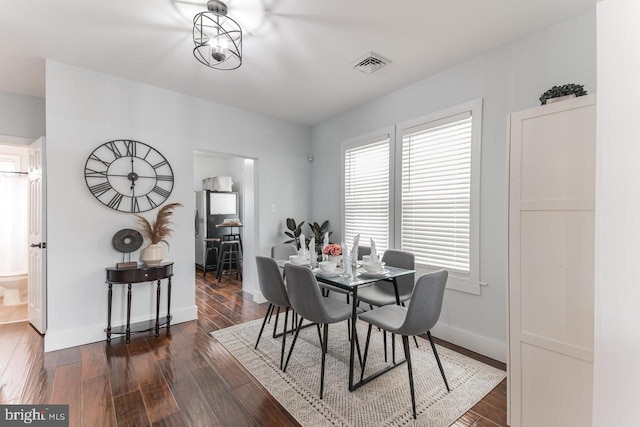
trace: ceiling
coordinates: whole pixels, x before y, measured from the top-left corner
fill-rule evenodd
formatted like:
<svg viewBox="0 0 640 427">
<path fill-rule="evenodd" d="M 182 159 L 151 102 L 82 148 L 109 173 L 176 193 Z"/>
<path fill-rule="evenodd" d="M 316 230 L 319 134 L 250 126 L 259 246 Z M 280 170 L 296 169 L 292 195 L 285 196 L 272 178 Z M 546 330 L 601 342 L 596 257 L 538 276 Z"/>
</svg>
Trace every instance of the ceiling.
<svg viewBox="0 0 640 427">
<path fill-rule="evenodd" d="M 399 2 L 372 0 L 228 0 L 229 14 L 244 27 L 243 64 L 238 70 L 226 71 L 208 69 L 193 57 L 192 20 L 196 13 L 206 10 L 206 0 L 21 0 L 0 2 L 0 91 L 44 97 L 44 58 L 118 76 L 298 123 L 312 125 L 530 33 L 563 21 L 593 8 L 597 0 L 406 0 Z M 370 76 L 351 69 L 352 63 L 370 50 L 390 59 L 392 63 Z"/>
</svg>

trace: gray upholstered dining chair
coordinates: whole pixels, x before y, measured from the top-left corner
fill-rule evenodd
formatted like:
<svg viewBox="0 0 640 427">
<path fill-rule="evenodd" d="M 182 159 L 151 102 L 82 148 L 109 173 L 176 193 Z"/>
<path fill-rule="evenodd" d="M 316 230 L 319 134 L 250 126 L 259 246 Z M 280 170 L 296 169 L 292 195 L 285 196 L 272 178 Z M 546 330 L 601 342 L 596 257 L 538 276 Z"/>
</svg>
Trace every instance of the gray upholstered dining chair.
<svg viewBox="0 0 640 427">
<path fill-rule="evenodd" d="M 283 370 L 286 371 L 304 319 L 316 324 L 318 331 L 322 353 L 320 385 L 320 400 L 323 396 L 324 384 L 325 360 L 327 351 L 328 335 L 328 325 L 350 319 L 352 315 L 352 306 L 343 302 L 330 298 L 322 296 L 320 288 L 312 271 L 307 267 L 286 263 L 285 268 L 285 274 L 287 278 L 287 289 L 291 306 L 301 318 L 298 322 L 295 333 Z M 320 325 L 323 325 L 323 332 L 320 334 Z M 358 355 L 360 356 L 359 346 Z M 356 344 L 358 344 L 356 335 Z"/>
<path fill-rule="evenodd" d="M 421 276 L 414 288 L 412 297 L 408 307 L 396 305 L 387 305 L 359 315 L 359 319 L 369 324 L 365 346 L 361 378 L 364 374 L 372 326 L 376 326 L 393 334 L 402 335 L 404 351 L 407 364 L 414 420 L 416 416 L 415 394 L 412 365 L 408 337 L 426 333 L 430 342 L 434 355 L 448 392 L 450 389 L 432 337 L 430 331 L 437 322 L 440 315 L 448 273 L 445 269 Z"/>
<path fill-rule="evenodd" d="M 367 303 L 371 308 L 397 303 L 393 284 L 387 281 L 380 281 L 372 284 L 371 286 L 365 287 L 358 291 L 358 298 L 359 302 Z M 392 249 L 387 249 L 384 254 L 382 260 L 387 265 L 412 270 L 415 268 L 415 256 L 412 252 Z M 398 290 L 399 300 L 402 305 L 411 297 L 414 288 L 415 276 L 414 274 L 400 276 L 396 278 Z M 385 333 L 384 339 L 385 361 L 387 358 L 387 342 Z M 415 346 L 418 347 L 417 339 L 414 338 Z M 394 346 L 396 341 L 393 341 Z"/>
<path fill-rule="evenodd" d="M 381 306 L 397 303 L 393 284 L 385 281 L 380 281 L 358 291 L 358 300 L 373 306 Z M 387 249 L 384 254 L 382 260 L 386 265 L 411 270 L 415 269 L 415 256 L 411 252 L 392 249 Z M 400 303 L 402 303 L 411 298 L 414 286 L 415 274 L 401 276 L 397 278 L 397 283 Z"/>
<path fill-rule="evenodd" d="M 297 255 L 297 248 L 295 244 L 286 243 L 279 245 L 273 246 L 271 249 L 271 258 L 278 260 L 288 260 L 290 255 Z"/>
<path fill-rule="evenodd" d="M 282 337 L 282 344 L 280 360 L 280 369 L 283 368 L 284 355 L 287 331 L 286 330 L 289 310 L 291 306 L 281 272 L 275 260 L 271 258 L 256 256 L 257 271 L 259 286 L 262 294 L 269 303 L 255 346 L 257 348 L 262 334 L 268 319 L 277 306 L 278 314 L 281 308 L 285 308 L 285 316 Z M 276 334 L 277 322 L 277 316 L 274 325 L 274 338 Z"/>
<path fill-rule="evenodd" d="M 367 256 L 371 254 L 371 247 L 369 246 L 358 246 L 358 259 L 361 260 L 363 259 L 363 256 Z"/>
</svg>

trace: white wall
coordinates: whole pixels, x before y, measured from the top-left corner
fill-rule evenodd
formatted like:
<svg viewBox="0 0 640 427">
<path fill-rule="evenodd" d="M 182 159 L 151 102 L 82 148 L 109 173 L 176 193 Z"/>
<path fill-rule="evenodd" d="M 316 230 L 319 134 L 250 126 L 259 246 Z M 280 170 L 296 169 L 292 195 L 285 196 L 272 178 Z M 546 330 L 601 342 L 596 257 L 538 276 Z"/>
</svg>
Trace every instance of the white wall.
<svg viewBox="0 0 640 427">
<path fill-rule="evenodd" d="M 194 158 L 194 191 L 198 191 L 202 190 L 202 180 L 208 178 L 218 176 L 231 176 L 233 183 L 232 192 L 242 192 L 244 167 L 244 159 L 220 154 L 199 153 L 195 153 Z"/>
<path fill-rule="evenodd" d="M 640 3 L 636 0 L 608 0 L 598 3 L 598 126 L 596 178 L 596 249 L 595 306 L 594 387 L 593 426 L 636 425 L 640 416 L 640 390 L 638 383 L 640 376 L 640 309 L 640 271 L 637 266 L 640 255 L 640 220 L 640 174 L 638 170 L 640 150 L 638 126 L 640 87 L 637 81 L 640 74 Z"/>
<path fill-rule="evenodd" d="M 329 120 L 312 128 L 313 165 L 312 178 L 314 193 L 312 208 L 314 218 L 331 220 L 334 241 L 340 239 L 340 178 L 341 144 L 343 140 L 478 98 L 484 100 L 482 136 L 480 278 L 489 285 L 482 288 L 482 296 L 477 296 L 454 291 L 447 291 L 440 322 L 434 331 L 438 336 L 502 361 L 506 360 L 507 197 L 506 118 L 510 112 L 539 105 L 538 97 L 553 85 L 569 83 L 581 83 L 590 92 L 595 91 L 595 9 L 588 13 L 510 44 L 404 88 Z"/>
<path fill-rule="evenodd" d="M 4 92 L 0 92 L 0 135 L 14 136 L 35 139 L 45 135 L 45 99 Z"/>
<path fill-rule="evenodd" d="M 127 80 L 49 61 L 47 65 L 46 87 L 48 208 L 48 328 L 44 349 L 48 351 L 105 339 L 107 297 L 104 268 L 115 264 L 120 257 L 111 247 L 111 237 L 121 228 L 137 226 L 132 215 L 113 211 L 100 204 L 88 191 L 83 174 L 86 158 L 99 145 L 112 139 L 129 138 L 148 143 L 160 151 L 169 161 L 174 171 L 176 183 L 168 202 L 181 202 L 185 206 L 176 210 L 173 219 L 175 232 L 165 258 L 176 263 L 171 309 L 177 323 L 196 318 L 194 277 L 193 212 L 194 151 L 216 151 L 257 159 L 257 192 L 261 202 L 256 205 L 258 224 L 255 241 L 244 244 L 256 246 L 255 253 L 268 254 L 271 246 L 282 241 L 281 232 L 285 216 L 307 216 L 309 212 L 310 167 L 306 159 L 310 146 L 310 133 L 308 128 Z M 146 319 L 151 316 L 154 299 L 150 285 L 140 285 L 135 288 L 132 320 Z M 114 324 L 124 323 L 125 294 L 117 290 L 114 294 Z M 254 269 L 249 267 L 244 287 L 250 291 L 258 290 Z M 277 204 L 276 212 L 271 212 L 271 204 Z"/>
</svg>

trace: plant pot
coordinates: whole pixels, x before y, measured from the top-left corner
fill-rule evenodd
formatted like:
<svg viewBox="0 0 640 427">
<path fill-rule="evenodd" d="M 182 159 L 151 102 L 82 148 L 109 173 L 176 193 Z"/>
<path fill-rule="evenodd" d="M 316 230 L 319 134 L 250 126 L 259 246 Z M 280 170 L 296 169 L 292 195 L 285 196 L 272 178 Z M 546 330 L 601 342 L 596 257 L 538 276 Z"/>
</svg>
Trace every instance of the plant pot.
<svg viewBox="0 0 640 427">
<path fill-rule="evenodd" d="M 163 248 L 158 244 L 150 244 L 145 248 L 143 250 L 141 256 L 141 261 L 145 263 L 145 265 L 150 266 L 156 266 L 160 264 L 163 259 Z"/>
<path fill-rule="evenodd" d="M 568 94 L 570 95 L 566 95 L 552 98 L 547 99 L 547 102 L 545 103 L 549 104 L 561 101 L 568 99 L 576 98 L 576 94 Z"/>
</svg>

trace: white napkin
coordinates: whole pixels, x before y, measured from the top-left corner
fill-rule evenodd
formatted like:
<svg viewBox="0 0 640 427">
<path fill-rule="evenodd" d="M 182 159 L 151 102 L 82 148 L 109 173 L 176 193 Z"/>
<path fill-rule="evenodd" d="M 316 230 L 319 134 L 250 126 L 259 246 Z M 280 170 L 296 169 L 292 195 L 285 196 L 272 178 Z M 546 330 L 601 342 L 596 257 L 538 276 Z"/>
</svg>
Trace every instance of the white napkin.
<svg viewBox="0 0 640 427">
<path fill-rule="evenodd" d="M 375 245 L 375 243 L 373 239 L 370 239 L 370 243 L 371 253 L 370 251 L 371 261 L 374 262 L 378 262 L 378 258 L 377 251 Z"/>
<path fill-rule="evenodd" d="M 303 233 L 301 233 L 299 237 L 299 243 L 300 247 L 299 252 L 300 255 L 304 255 L 306 254 L 305 237 Z"/>
<path fill-rule="evenodd" d="M 325 232 L 323 240 L 323 245 L 321 250 L 322 258 L 323 261 L 327 261 L 328 259 L 328 255 L 324 253 L 324 249 L 329 245 L 329 233 L 327 232 Z"/>
<path fill-rule="evenodd" d="M 310 259 L 310 266 L 315 269 L 317 262 L 317 255 L 315 245 L 315 237 L 312 237 L 310 241 L 309 247 Z"/>
<path fill-rule="evenodd" d="M 346 244 L 343 242 L 341 243 L 343 266 L 343 273 L 346 277 L 350 277 L 352 276 L 352 272 L 349 254 Z"/>
<path fill-rule="evenodd" d="M 355 265 L 357 262 L 358 252 L 358 248 L 359 244 L 360 234 L 357 234 L 354 239 L 353 248 L 351 254 L 351 263 Z"/>
</svg>

